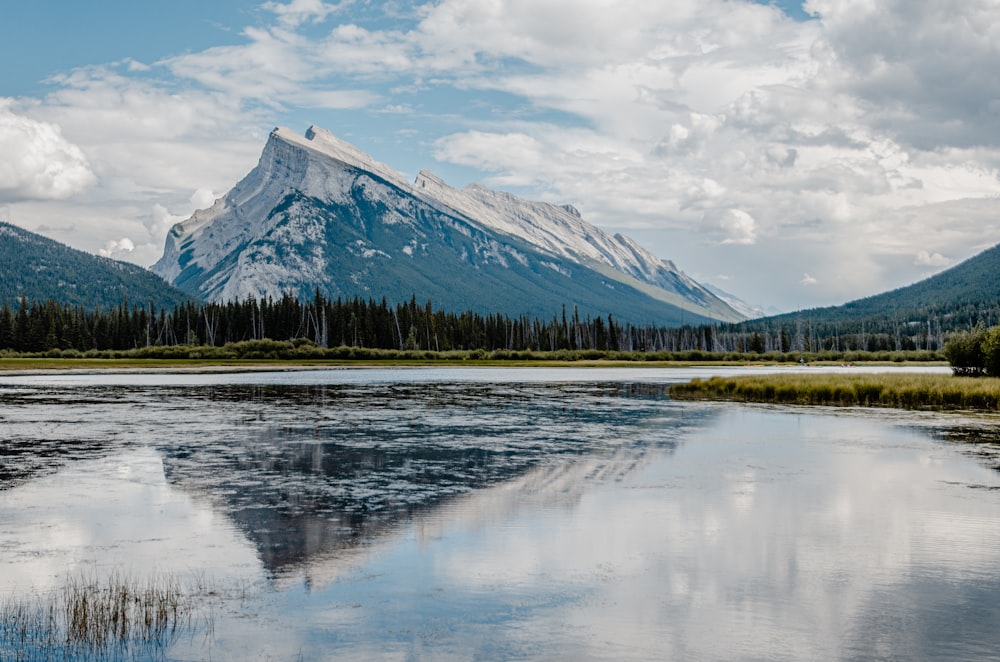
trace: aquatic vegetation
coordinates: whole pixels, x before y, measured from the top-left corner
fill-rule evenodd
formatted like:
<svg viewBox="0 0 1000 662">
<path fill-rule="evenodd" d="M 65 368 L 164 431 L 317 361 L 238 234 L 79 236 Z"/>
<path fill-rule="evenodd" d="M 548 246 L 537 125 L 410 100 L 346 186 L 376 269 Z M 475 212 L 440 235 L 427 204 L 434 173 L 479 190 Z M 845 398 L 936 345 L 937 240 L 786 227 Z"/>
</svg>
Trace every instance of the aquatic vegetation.
<svg viewBox="0 0 1000 662">
<path fill-rule="evenodd" d="M 773 373 L 775 374 L 729 377 L 713 377 L 706 380 L 696 379 L 691 382 L 670 386 L 670 396 L 677 399 L 706 399 L 787 404 L 888 407 L 911 409 L 974 410 L 1000 411 L 1000 379 L 963 377 L 934 374 L 827 374 Z"/>
<path fill-rule="evenodd" d="M 51 594 L 6 599 L 0 606 L 0 659 L 20 660 L 109 659 L 156 659 L 163 656 L 168 646 L 182 636 L 193 636 L 202 630 L 211 631 L 211 616 L 203 615 L 204 599 L 210 592 L 202 585 L 186 589 L 176 577 L 158 575 L 141 581 L 116 572 L 103 579 L 81 576 L 73 577 L 59 590 Z"/>
</svg>

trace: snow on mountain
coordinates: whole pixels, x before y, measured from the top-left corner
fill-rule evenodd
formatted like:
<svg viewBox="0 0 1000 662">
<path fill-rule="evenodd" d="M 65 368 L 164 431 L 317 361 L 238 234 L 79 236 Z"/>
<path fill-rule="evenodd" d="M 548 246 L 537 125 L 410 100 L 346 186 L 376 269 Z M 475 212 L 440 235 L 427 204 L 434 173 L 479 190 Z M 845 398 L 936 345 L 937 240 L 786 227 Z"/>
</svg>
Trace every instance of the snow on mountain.
<svg viewBox="0 0 1000 662">
<path fill-rule="evenodd" d="M 590 315 L 613 313 L 640 321 L 677 322 L 707 320 L 735 321 L 742 315 L 667 261 L 662 261 L 625 236 L 609 234 L 585 222 L 574 208 L 531 201 L 476 185 L 456 190 L 425 170 L 411 184 L 398 173 L 325 130 L 311 127 L 303 137 L 284 127 L 272 131 L 257 166 L 226 195 L 169 231 L 163 256 L 152 269 L 177 287 L 216 301 L 294 293 L 308 297 L 317 287 L 331 296 L 349 296 L 430 299 L 439 305 L 465 308 L 490 304 L 499 312 L 552 314 L 561 304 L 583 306 Z"/>
<path fill-rule="evenodd" d="M 603 265 L 651 285 L 673 292 L 698 305 L 712 305 L 714 296 L 668 261 L 663 261 L 620 233 L 613 236 L 583 220 L 578 210 L 570 205 L 559 206 L 547 203 L 528 201 L 506 192 L 495 191 L 474 183 L 461 191 L 449 186 L 426 169 L 418 174 L 414 185 L 420 191 L 477 221 L 507 234 L 525 239 L 544 250 L 594 266 Z"/>
<path fill-rule="evenodd" d="M 755 319 L 764 317 L 768 315 L 763 309 L 751 305 L 734 295 L 710 283 L 705 283 L 704 287 L 721 299 L 747 319 Z"/>
</svg>

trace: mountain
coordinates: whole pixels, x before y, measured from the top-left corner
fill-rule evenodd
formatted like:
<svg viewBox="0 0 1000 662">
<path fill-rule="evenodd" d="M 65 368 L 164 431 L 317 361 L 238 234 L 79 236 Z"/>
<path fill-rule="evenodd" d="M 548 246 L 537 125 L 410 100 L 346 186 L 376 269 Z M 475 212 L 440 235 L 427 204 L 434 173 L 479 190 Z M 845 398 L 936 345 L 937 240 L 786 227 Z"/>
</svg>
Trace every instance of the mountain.
<svg viewBox="0 0 1000 662">
<path fill-rule="evenodd" d="M 909 286 L 845 304 L 840 314 L 867 316 L 880 311 L 898 316 L 903 315 L 918 319 L 926 319 L 929 314 L 933 316 L 990 316 L 995 324 L 998 320 L 995 312 L 1000 304 L 1000 246 L 994 246 L 944 271 Z"/>
<path fill-rule="evenodd" d="M 179 288 L 205 299 L 221 301 L 292 293 L 305 299 L 317 289 L 329 298 L 385 298 L 391 302 L 432 300 L 437 308 L 551 317 L 564 307 L 592 317 L 608 315 L 638 323 L 675 324 L 742 320 L 736 311 L 670 263 L 662 261 L 626 237 L 609 234 L 585 222 L 574 208 L 530 201 L 475 185 L 459 191 L 425 170 L 411 183 L 387 166 L 322 129 L 311 127 L 303 137 L 283 127 L 271 132 L 257 166 L 209 209 L 201 210 L 169 231 L 163 255 L 152 270 Z"/>
<path fill-rule="evenodd" d="M 722 300 L 745 318 L 749 320 L 760 318 L 767 316 L 768 312 L 759 307 L 754 307 L 738 297 L 710 283 L 704 283 L 704 287 Z"/>
<path fill-rule="evenodd" d="M 127 298 L 129 302 L 145 306 L 151 302 L 158 307 L 169 307 L 191 300 L 192 296 L 169 285 L 156 275 L 138 266 L 86 253 L 10 224 L 0 222 L 0 262 L 3 266 L 0 276 L 0 300 L 14 307 L 23 295 L 30 301 L 45 301 L 52 299 L 65 304 L 104 309 L 119 305 Z"/>
<path fill-rule="evenodd" d="M 988 326 L 1000 324 L 1000 245 L 986 250 L 951 268 L 911 285 L 836 306 L 811 309 L 770 317 L 745 321 L 732 327 L 742 332 L 775 334 L 782 330 L 785 335 L 808 336 L 826 348 L 835 347 L 852 349 L 858 347 L 875 351 L 899 349 L 940 349 L 950 332 L 969 329 L 980 323 Z"/>
</svg>

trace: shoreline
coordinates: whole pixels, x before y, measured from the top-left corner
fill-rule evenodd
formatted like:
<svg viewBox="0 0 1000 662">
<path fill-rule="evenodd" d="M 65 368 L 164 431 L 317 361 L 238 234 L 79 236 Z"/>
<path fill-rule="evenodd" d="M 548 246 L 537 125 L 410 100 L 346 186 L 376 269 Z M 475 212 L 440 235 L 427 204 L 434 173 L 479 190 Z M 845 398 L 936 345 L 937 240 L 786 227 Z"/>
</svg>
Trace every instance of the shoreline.
<svg viewBox="0 0 1000 662">
<path fill-rule="evenodd" d="M 947 365 L 939 362 L 859 362 L 849 366 L 836 362 L 815 362 L 807 365 L 765 362 L 721 361 L 631 361 L 596 359 L 564 360 L 555 359 L 551 360 L 432 359 L 355 359 L 302 360 L 290 359 L 152 359 L 130 358 L 99 359 L 81 358 L 0 358 L 0 376 L 19 376 L 73 374 L 97 374 L 119 372 L 158 374 L 171 374 L 277 372 L 360 369 L 457 368 L 484 368 L 493 367 L 516 368 L 628 368 L 645 369 L 738 368 L 775 370 L 796 373 L 806 369 L 836 368 L 841 369 L 857 369 L 860 374 L 871 368 L 939 369 Z"/>
</svg>

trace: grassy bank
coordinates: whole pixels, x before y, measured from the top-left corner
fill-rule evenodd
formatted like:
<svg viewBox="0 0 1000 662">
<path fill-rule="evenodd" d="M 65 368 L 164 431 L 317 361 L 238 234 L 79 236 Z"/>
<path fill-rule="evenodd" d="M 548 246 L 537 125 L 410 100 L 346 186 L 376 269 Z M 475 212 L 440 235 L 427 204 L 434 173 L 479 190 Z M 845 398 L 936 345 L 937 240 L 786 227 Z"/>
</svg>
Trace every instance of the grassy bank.
<svg viewBox="0 0 1000 662">
<path fill-rule="evenodd" d="M 170 359 L 116 358 L 103 359 L 43 358 L 0 358 L 0 375 L 5 372 L 102 371 L 144 370 L 157 372 L 184 371 L 216 372 L 254 370 L 266 371 L 376 367 L 507 367 L 642 368 L 670 368 L 756 366 L 770 365 L 762 362 L 715 360 L 709 361 L 659 360 L 565 359 L 546 358 L 522 359 L 461 358 L 419 358 L 397 357 L 346 359 L 188 359 L 182 358 Z M 925 363 L 896 363 L 891 365 L 929 365 Z M 886 365 L 886 362 L 872 362 L 871 365 Z"/>
<path fill-rule="evenodd" d="M 710 362 L 668 361 L 630 361 L 599 359 L 560 360 L 556 359 L 487 359 L 435 358 L 421 359 L 394 357 L 375 359 L 141 359 L 134 358 L 96 359 L 10 358 L 0 358 L 0 373 L 13 372 L 94 371 L 145 370 L 158 372 L 183 371 L 211 371 L 216 372 L 252 370 L 268 371 L 308 369 L 325 369 L 375 367 L 515 367 L 638 368 L 670 368 L 749 365 L 745 362 L 714 361 Z"/>
<path fill-rule="evenodd" d="M 679 399 L 694 399 L 785 404 L 888 407 L 911 409 L 970 410 L 1000 411 L 1000 378 L 977 378 L 930 374 L 838 374 L 775 374 L 733 377 L 729 378 L 718 377 L 670 386 L 670 396 Z"/>
<path fill-rule="evenodd" d="M 916 363 L 941 362 L 944 356 L 937 352 L 915 351 L 908 352 L 784 353 L 715 353 L 696 350 L 679 351 L 556 350 L 552 351 L 486 349 L 440 351 L 385 349 L 344 346 L 325 348 L 303 339 L 292 341 L 255 340 L 231 343 L 219 347 L 200 345 L 151 346 L 127 350 L 91 350 L 86 352 L 56 349 L 35 353 L 14 353 L 6 350 L 0 351 L 0 369 L 45 370 L 69 368 L 86 369 L 122 368 L 157 368 L 219 366 L 313 365 L 326 366 L 367 364 L 382 365 L 510 365 L 533 366 L 575 365 L 629 366 L 640 365 L 727 365 L 821 363 Z"/>
</svg>

